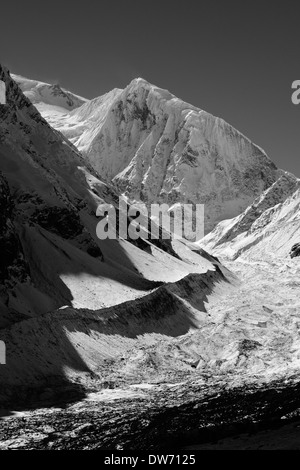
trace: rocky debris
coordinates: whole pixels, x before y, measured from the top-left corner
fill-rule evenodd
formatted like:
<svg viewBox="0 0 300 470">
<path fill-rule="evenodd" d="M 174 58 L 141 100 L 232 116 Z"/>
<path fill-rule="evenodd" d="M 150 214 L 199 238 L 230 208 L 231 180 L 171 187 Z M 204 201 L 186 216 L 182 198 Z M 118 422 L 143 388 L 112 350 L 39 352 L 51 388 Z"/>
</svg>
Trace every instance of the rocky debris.
<svg viewBox="0 0 300 470">
<path fill-rule="evenodd" d="M 300 386 L 296 376 L 292 381 L 279 380 L 268 383 L 247 384 L 234 388 L 228 387 L 225 378 L 212 386 L 211 377 L 204 386 L 191 381 L 179 387 L 158 386 L 143 391 L 143 397 L 115 399 L 101 402 L 91 399 L 78 402 L 63 408 L 57 404 L 56 408 L 29 410 L 19 417 L 8 417 L 0 423 L 0 450 L 16 448 L 28 449 L 79 450 L 123 450 L 140 451 L 177 450 L 189 445 L 215 442 L 226 437 L 250 432 L 252 436 L 264 429 L 266 436 L 273 430 L 291 423 L 300 423 Z M 296 427 L 294 431 L 295 436 L 299 435 L 299 431 Z"/>
<path fill-rule="evenodd" d="M 293 245 L 290 252 L 290 257 L 293 258 L 299 256 L 300 256 L 300 243 L 297 243 Z"/>
</svg>

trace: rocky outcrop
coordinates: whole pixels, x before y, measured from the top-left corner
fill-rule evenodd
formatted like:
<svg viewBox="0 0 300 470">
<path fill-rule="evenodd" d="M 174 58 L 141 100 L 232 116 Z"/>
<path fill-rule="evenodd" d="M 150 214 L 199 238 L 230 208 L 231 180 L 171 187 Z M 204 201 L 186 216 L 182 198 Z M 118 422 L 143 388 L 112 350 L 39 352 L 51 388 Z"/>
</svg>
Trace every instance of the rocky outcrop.
<svg viewBox="0 0 300 470">
<path fill-rule="evenodd" d="M 300 243 L 297 243 L 293 245 L 290 252 L 290 257 L 292 258 L 300 256 Z"/>
<path fill-rule="evenodd" d="M 0 250 L 1 254 L 0 263 L 0 281 L 2 288 L 0 286 L 0 293 L 6 301 L 7 297 L 4 287 L 12 287 L 18 281 L 24 282 L 28 276 L 28 268 L 25 262 L 21 244 L 15 227 L 13 222 L 14 202 L 11 195 L 8 183 L 0 171 Z"/>
</svg>

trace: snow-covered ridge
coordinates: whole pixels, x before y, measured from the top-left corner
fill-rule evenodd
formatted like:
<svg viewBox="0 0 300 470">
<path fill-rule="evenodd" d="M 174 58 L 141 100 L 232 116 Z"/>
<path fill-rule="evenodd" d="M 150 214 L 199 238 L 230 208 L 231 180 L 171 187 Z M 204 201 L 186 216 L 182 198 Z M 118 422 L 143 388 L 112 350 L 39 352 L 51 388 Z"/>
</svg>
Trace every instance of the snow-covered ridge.
<svg viewBox="0 0 300 470">
<path fill-rule="evenodd" d="M 51 84 L 29 79 L 19 75 L 11 74 L 12 79 L 17 83 L 24 94 L 37 108 L 42 113 L 46 115 L 52 112 L 57 113 L 66 113 L 80 106 L 89 100 L 61 88 L 59 84 Z"/>
<path fill-rule="evenodd" d="M 210 231 L 219 221 L 238 215 L 258 196 L 276 181 L 280 173 L 264 151 L 226 122 L 177 98 L 172 94 L 151 84 L 142 78 L 134 79 L 124 90 L 115 89 L 103 96 L 90 101 L 65 115 L 60 114 L 48 116 L 42 112 L 51 125 L 63 133 L 86 157 L 90 163 L 105 180 L 113 182 L 117 189 L 131 199 L 137 201 L 141 200 L 149 204 L 153 202 L 205 204 L 206 232 Z"/>
<path fill-rule="evenodd" d="M 226 220 L 217 225 L 215 229 L 199 242 L 200 246 L 215 254 L 235 259 L 242 254 L 262 258 L 284 255 L 286 258 L 291 248 L 300 238 L 300 179 L 285 171 L 280 178 L 248 207 L 242 214 L 230 220 Z"/>
</svg>

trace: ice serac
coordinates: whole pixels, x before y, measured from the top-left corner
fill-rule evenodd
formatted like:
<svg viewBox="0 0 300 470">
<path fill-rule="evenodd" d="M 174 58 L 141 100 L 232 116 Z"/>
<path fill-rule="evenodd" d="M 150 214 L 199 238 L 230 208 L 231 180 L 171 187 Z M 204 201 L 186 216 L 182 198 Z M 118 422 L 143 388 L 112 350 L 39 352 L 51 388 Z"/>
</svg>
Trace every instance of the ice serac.
<svg viewBox="0 0 300 470">
<path fill-rule="evenodd" d="M 123 90 L 117 89 L 74 110 L 67 115 L 52 120 L 51 124 L 62 132 L 74 143 L 103 178 L 113 182 L 120 192 L 124 193 L 132 200 L 143 201 L 149 204 L 155 202 L 205 204 L 205 228 L 207 233 L 220 221 L 238 215 L 278 178 L 278 170 L 262 149 L 223 120 L 180 100 L 170 93 L 139 78 L 134 80 Z"/>
</svg>

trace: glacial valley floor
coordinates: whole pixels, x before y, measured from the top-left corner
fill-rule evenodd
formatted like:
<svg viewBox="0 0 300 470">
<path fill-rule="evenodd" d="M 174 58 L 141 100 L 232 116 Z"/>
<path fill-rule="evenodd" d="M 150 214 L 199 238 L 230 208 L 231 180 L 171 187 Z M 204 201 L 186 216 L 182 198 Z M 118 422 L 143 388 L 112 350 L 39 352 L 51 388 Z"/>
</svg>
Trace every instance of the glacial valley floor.
<svg viewBox="0 0 300 470">
<path fill-rule="evenodd" d="M 14 411 L 2 410 L 0 424 L 0 449 L 110 449 L 114 450 L 195 449 L 300 449 L 300 258 L 286 259 L 253 260 L 241 259 L 223 263 L 235 274 L 237 281 L 230 284 L 222 295 L 210 296 L 204 306 L 202 325 L 181 336 L 171 337 L 163 334 L 159 340 L 143 343 L 142 339 L 129 351 L 99 366 L 99 376 L 106 378 L 101 382 L 96 378 L 80 377 L 80 385 L 85 389 L 81 397 L 76 395 L 74 382 L 54 390 L 51 385 L 35 394 L 33 403 L 25 409 L 17 403 Z"/>
</svg>

